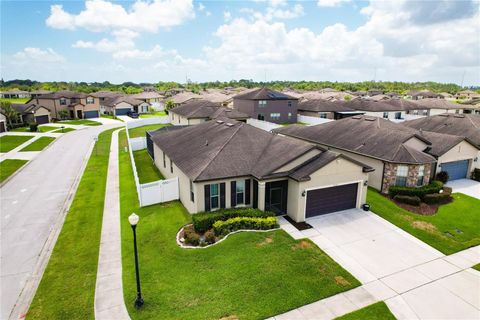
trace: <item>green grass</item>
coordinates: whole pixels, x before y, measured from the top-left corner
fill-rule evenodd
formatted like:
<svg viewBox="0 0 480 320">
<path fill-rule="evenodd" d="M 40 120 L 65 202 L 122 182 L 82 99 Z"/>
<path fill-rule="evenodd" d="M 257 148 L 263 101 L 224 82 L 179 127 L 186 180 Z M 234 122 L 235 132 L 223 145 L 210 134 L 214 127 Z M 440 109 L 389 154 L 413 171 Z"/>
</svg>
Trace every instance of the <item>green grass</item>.
<svg viewBox="0 0 480 320">
<path fill-rule="evenodd" d="M 128 153 L 123 150 L 126 145 L 126 134 L 121 132 L 119 148 L 122 244 L 123 284 L 126 305 L 132 319 L 217 319 L 228 316 L 237 317 L 241 319 L 263 319 L 344 291 L 360 285 L 358 281 L 309 240 L 295 241 L 283 229 L 266 233 L 241 233 L 233 235 L 221 243 L 209 248 L 189 250 L 178 247 L 175 240 L 176 234 L 183 225 L 191 221 L 191 217 L 179 201 L 139 208 L 133 175 Z M 132 231 L 127 219 L 133 211 L 141 217 L 137 228 L 140 274 L 145 305 L 137 311 L 133 306 L 136 291 L 132 239 Z"/>
<path fill-rule="evenodd" d="M 472 268 L 476 270 L 480 271 L 480 264 L 477 264 L 472 267 Z"/>
<path fill-rule="evenodd" d="M 139 117 L 141 118 L 145 118 L 160 117 L 165 116 L 167 115 L 165 111 L 159 111 L 157 112 L 144 114 L 140 114 Z"/>
<path fill-rule="evenodd" d="M 339 320 L 396 320 L 395 316 L 391 312 L 386 304 L 382 301 L 381 301 L 358 310 L 340 317 L 334 319 Z"/>
<path fill-rule="evenodd" d="M 51 137 L 41 137 L 28 145 L 24 148 L 20 150 L 20 152 L 33 151 L 40 151 L 47 147 L 49 144 L 55 140 L 55 138 Z"/>
<path fill-rule="evenodd" d="M 56 244 L 27 316 L 28 319 L 94 319 L 94 298 L 99 249 L 104 203 L 104 198 L 111 138 L 112 129 L 101 133 L 96 144 L 97 151 L 92 153 L 85 170 Z"/>
<path fill-rule="evenodd" d="M 30 98 L 0 98 L 0 102 L 9 102 L 15 104 L 23 104 L 30 100 Z"/>
<path fill-rule="evenodd" d="M 41 125 L 43 126 L 38 126 L 37 131 L 38 133 L 47 132 L 49 132 L 57 129 L 59 128 L 55 126 Z M 9 131 L 16 132 L 30 132 L 30 127 L 20 127 L 11 130 Z"/>
<path fill-rule="evenodd" d="M 60 129 L 52 132 L 55 133 L 65 133 L 77 130 L 73 128 L 64 128 L 62 129 L 64 130 Z"/>
<path fill-rule="evenodd" d="M 59 123 L 63 123 L 73 125 L 80 125 L 97 126 L 102 125 L 102 123 L 95 121 L 83 119 L 79 119 L 81 120 L 68 120 L 57 122 Z"/>
<path fill-rule="evenodd" d="M 409 212 L 398 206 L 375 190 L 369 188 L 367 196 L 367 201 L 371 206 L 371 211 L 394 224 L 409 233 L 445 254 L 451 254 L 480 244 L 480 204 L 480 200 L 460 193 L 455 193 L 452 195 L 454 199 L 452 203 L 441 206 L 436 214 L 432 216 L 425 216 Z"/>
<path fill-rule="evenodd" d="M 135 128 L 131 129 L 129 129 L 129 132 L 130 138 L 141 137 L 145 137 L 145 133 L 146 131 L 155 130 L 163 127 L 167 125 L 163 124 L 155 124 L 153 125 L 148 125 Z"/>
<path fill-rule="evenodd" d="M 113 115 L 101 114 L 100 117 L 105 118 L 116 120 L 121 122 L 125 122 L 119 118 L 117 118 L 117 117 Z"/>
<path fill-rule="evenodd" d="M 159 180 L 164 179 L 160 172 L 154 163 L 147 150 L 143 148 L 143 150 L 134 151 L 133 153 L 135 161 L 135 165 L 137 169 L 139 180 L 141 184 L 155 181 Z"/>
<path fill-rule="evenodd" d="M 0 152 L 3 153 L 8 152 L 14 149 L 20 145 L 33 138 L 33 136 L 8 135 L 5 135 L 0 137 Z"/>
<path fill-rule="evenodd" d="M 0 162 L 0 182 L 2 182 L 5 180 L 15 172 L 26 163 L 29 161 L 25 160 L 11 159 L 7 159 Z"/>
</svg>

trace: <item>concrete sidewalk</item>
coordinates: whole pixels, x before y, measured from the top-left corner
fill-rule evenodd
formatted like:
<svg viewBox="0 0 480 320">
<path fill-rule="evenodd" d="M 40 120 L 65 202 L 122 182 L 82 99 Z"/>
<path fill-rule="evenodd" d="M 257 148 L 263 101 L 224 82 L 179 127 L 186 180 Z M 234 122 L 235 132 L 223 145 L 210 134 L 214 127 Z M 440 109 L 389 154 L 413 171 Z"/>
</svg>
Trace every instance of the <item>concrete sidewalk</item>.
<svg viewBox="0 0 480 320">
<path fill-rule="evenodd" d="M 123 296 L 122 275 L 121 241 L 120 218 L 119 170 L 118 155 L 118 134 L 120 130 L 116 130 L 112 135 L 109 163 L 106 188 L 103 219 L 96 284 L 94 307 L 95 313 L 95 319 L 113 319 L 117 320 L 130 319 L 125 305 Z"/>
</svg>

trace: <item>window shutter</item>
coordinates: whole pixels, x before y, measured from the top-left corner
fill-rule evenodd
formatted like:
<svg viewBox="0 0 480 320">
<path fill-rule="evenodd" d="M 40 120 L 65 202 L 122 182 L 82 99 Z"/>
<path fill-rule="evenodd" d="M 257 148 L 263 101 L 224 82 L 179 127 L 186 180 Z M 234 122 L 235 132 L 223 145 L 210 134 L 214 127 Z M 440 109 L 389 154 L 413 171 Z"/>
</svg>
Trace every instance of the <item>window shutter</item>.
<svg viewBox="0 0 480 320">
<path fill-rule="evenodd" d="M 250 179 L 246 179 L 245 182 L 245 203 L 246 205 L 250 205 Z"/>
<path fill-rule="evenodd" d="M 220 208 L 225 208 L 225 193 L 226 187 L 225 183 L 220 183 Z"/>
<path fill-rule="evenodd" d="M 236 181 L 232 181 L 231 184 L 231 207 L 235 207 L 236 205 Z"/>
<path fill-rule="evenodd" d="M 258 208 L 258 182 L 257 180 L 253 180 L 253 208 Z"/>
<path fill-rule="evenodd" d="M 210 211 L 210 185 L 204 185 L 204 197 L 205 211 Z"/>
</svg>

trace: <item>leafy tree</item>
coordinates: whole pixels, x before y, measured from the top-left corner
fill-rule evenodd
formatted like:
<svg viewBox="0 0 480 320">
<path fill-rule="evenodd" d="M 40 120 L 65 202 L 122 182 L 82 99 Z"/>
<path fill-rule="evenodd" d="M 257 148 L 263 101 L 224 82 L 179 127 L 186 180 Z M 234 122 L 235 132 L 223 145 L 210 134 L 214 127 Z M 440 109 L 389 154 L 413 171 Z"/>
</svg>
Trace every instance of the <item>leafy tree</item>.
<svg viewBox="0 0 480 320">
<path fill-rule="evenodd" d="M 13 109 L 10 102 L 9 102 L 4 101 L 0 102 L 0 110 L 2 114 L 6 117 L 8 124 L 9 128 L 12 128 L 13 123 L 15 123 L 15 124 L 19 122 L 19 116 L 17 112 Z"/>
<path fill-rule="evenodd" d="M 175 107 L 175 103 L 171 100 L 167 100 L 165 104 L 165 110 L 168 115 L 169 110 L 170 110 Z"/>
<path fill-rule="evenodd" d="M 63 109 L 63 110 L 58 111 L 58 113 L 61 119 L 65 119 L 67 118 L 69 114 L 68 111 Z"/>
</svg>

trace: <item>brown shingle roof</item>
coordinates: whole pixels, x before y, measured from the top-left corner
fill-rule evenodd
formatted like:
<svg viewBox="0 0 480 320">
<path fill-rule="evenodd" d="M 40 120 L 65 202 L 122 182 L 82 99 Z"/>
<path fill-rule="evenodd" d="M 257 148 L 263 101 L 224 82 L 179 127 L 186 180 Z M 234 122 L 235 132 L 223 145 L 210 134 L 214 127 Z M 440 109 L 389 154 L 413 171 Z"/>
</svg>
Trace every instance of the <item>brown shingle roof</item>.
<svg viewBox="0 0 480 320">
<path fill-rule="evenodd" d="M 446 109 L 444 110 L 453 109 L 460 109 L 464 107 L 460 104 L 454 103 L 444 99 L 426 98 L 424 99 L 419 100 L 411 101 L 424 109 Z"/>
<path fill-rule="evenodd" d="M 233 97 L 234 99 L 249 100 L 298 100 L 297 98 L 293 97 L 281 92 L 262 87 L 254 90 L 249 91 L 245 93 L 241 93 Z"/>
<path fill-rule="evenodd" d="M 339 101 L 332 101 L 320 99 L 315 99 L 313 100 L 304 100 L 298 103 L 298 110 L 310 111 L 315 112 L 335 112 L 354 111 L 354 109 L 349 108 L 345 106 L 345 102 Z"/>
<path fill-rule="evenodd" d="M 44 94 L 43 94 L 38 98 L 41 99 L 50 99 L 69 98 L 84 98 L 88 96 L 93 96 L 88 94 L 64 90 L 65 91 L 60 91 L 52 93 Z"/>
<path fill-rule="evenodd" d="M 232 119 L 239 119 L 243 120 L 249 118 L 249 116 L 239 111 L 222 107 L 217 103 L 201 99 L 195 99 L 188 101 L 184 104 L 174 108 L 170 112 L 174 113 L 187 118 L 188 119 L 201 118 L 214 119 L 220 117 L 226 117 Z"/>
</svg>

